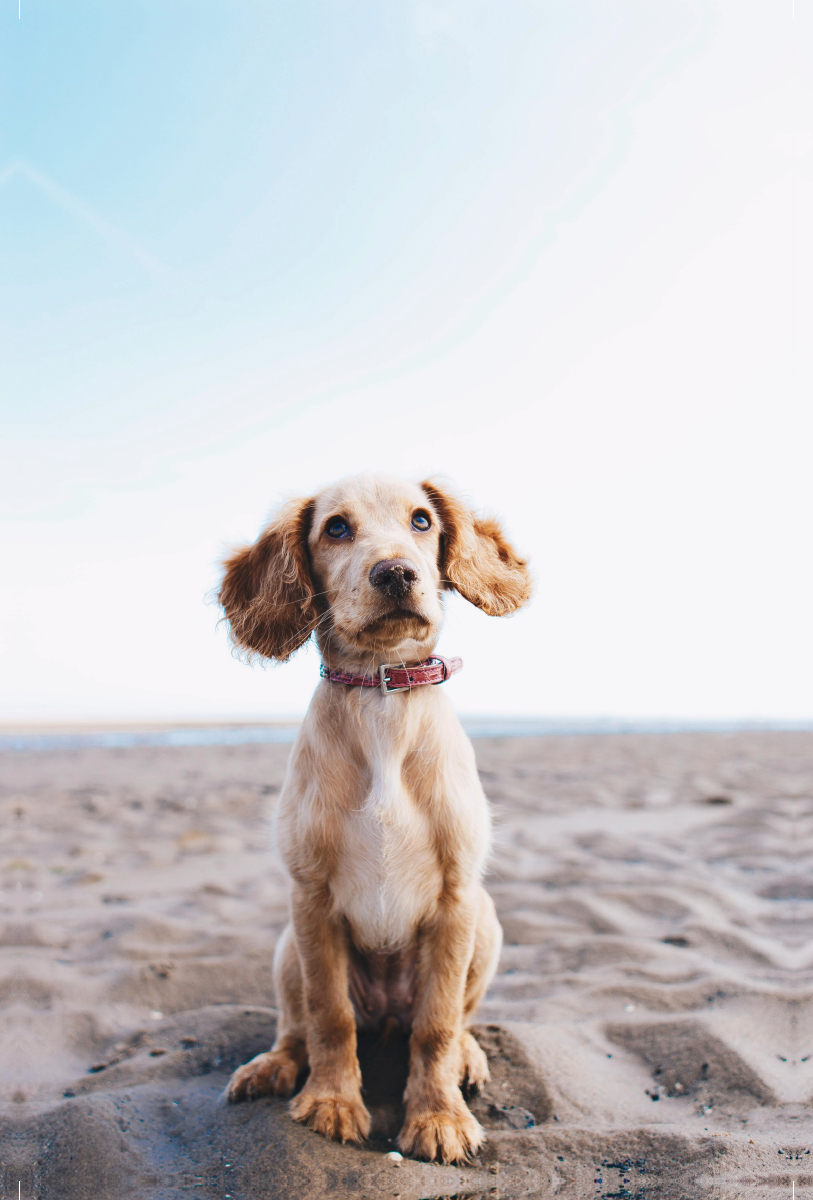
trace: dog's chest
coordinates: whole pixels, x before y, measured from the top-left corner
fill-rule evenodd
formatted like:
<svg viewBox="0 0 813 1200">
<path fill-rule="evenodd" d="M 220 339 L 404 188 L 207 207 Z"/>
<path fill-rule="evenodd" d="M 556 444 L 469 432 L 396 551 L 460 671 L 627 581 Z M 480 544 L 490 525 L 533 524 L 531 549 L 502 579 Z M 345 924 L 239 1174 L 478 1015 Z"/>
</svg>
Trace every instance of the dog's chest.
<svg viewBox="0 0 813 1200">
<path fill-rule="evenodd" d="M 378 780 L 356 810 L 345 814 L 337 862 L 330 884 L 335 910 L 349 922 L 354 942 L 365 949 L 380 949 L 406 946 L 411 942 L 419 923 L 433 908 L 442 886 L 441 870 L 429 820 L 393 773 Z"/>
</svg>

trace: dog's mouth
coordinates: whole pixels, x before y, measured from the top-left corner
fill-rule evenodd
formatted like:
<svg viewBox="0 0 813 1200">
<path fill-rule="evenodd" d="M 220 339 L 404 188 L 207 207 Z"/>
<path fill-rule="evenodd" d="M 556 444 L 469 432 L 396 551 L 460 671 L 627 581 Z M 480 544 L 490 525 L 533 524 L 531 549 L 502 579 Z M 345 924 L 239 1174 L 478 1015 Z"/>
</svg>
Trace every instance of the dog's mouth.
<svg viewBox="0 0 813 1200">
<path fill-rule="evenodd" d="M 401 607 L 397 607 L 389 612 L 382 614 L 366 625 L 360 630 L 360 634 L 369 634 L 391 629 L 398 624 L 407 624 L 427 629 L 430 625 L 430 621 L 419 612 Z"/>
</svg>

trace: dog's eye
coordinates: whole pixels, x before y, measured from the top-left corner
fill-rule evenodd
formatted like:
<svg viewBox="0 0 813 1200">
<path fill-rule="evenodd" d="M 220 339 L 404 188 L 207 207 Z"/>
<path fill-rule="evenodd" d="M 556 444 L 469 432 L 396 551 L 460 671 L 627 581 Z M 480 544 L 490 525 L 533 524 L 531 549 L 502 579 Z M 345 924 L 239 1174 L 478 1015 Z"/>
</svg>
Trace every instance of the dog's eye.
<svg viewBox="0 0 813 1200">
<path fill-rule="evenodd" d="M 328 523 L 325 530 L 328 536 L 334 539 L 341 539 L 349 534 L 349 527 L 346 521 L 341 518 L 333 518 Z"/>
<path fill-rule="evenodd" d="M 423 532 L 428 530 L 431 526 L 431 522 L 428 514 L 424 510 L 419 510 L 413 514 L 411 524 L 415 530 Z"/>
</svg>

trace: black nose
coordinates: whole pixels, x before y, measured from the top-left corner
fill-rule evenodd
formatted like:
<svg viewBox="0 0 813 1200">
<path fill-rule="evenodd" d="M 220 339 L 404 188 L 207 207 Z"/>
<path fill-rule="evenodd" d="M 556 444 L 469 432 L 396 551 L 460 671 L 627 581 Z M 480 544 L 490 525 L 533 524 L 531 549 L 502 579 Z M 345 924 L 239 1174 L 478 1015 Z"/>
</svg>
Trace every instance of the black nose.
<svg viewBox="0 0 813 1200">
<path fill-rule="evenodd" d="M 378 562 L 372 569 L 369 577 L 372 585 L 388 596 L 398 599 L 405 597 L 411 590 L 419 576 L 417 567 L 407 559 L 391 559 Z"/>
</svg>

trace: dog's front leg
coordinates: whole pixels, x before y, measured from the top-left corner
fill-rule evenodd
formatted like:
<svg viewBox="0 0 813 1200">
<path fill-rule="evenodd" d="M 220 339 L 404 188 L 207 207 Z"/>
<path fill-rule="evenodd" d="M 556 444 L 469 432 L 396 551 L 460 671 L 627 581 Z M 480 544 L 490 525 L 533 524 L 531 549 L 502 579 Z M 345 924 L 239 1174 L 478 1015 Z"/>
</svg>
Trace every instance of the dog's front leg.
<svg viewBox="0 0 813 1200">
<path fill-rule="evenodd" d="M 361 1098 L 361 1076 L 357 1057 L 355 1016 L 348 992 L 348 952 L 346 931 L 341 922 L 330 915 L 326 896 L 313 894 L 305 887 L 296 887 L 292 899 L 292 920 L 302 970 L 306 1013 L 307 1045 L 310 1074 L 302 1092 L 291 1101 L 291 1111 L 294 1118 L 328 1137 L 345 1142 L 361 1142 L 369 1135 L 370 1118 Z"/>
<path fill-rule="evenodd" d="M 420 1158 L 448 1163 L 468 1160 L 483 1142 L 483 1130 L 465 1104 L 460 1090 L 464 1002 L 467 975 L 472 958 L 476 926 L 477 894 L 442 899 L 432 924 L 422 932 L 419 956 L 420 997 L 412 1028 L 409 1077 L 405 1094 L 406 1118 L 397 1143 L 403 1152 Z"/>
</svg>

